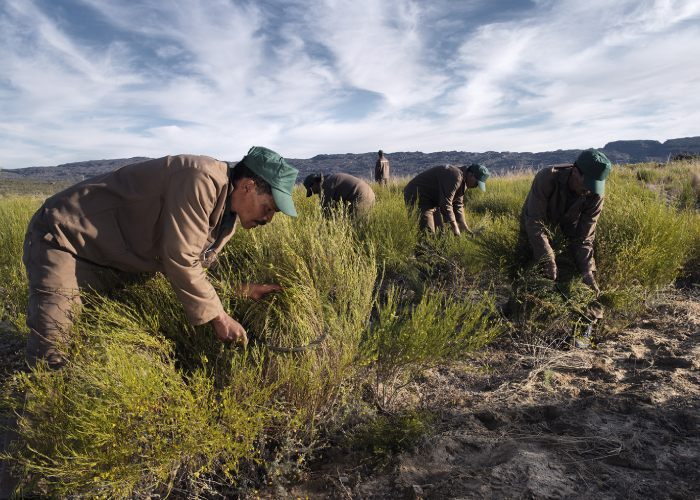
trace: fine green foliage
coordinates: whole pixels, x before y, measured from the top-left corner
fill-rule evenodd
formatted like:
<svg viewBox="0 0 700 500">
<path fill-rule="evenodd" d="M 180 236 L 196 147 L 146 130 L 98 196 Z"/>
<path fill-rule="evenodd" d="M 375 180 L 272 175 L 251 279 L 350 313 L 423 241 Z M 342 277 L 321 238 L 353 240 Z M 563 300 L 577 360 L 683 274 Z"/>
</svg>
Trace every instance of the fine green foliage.
<svg viewBox="0 0 700 500">
<path fill-rule="evenodd" d="M 204 487 L 199 480 L 216 472 L 234 481 L 241 461 L 254 459 L 254 443 L 275 413 L 262 405 L 269 397 L 270 390 L 248 372 L 240 370 L 223 390 L 217 391 L 204 369 L 185 376 L 176 369 L 170 344 L 159 335 L 158 321 L 140 315 L 127 306 L 103 298 L 93 298 L 74 330 L 74 341 L 70 347 L 70 363 L 60 371 L 48 371 L 41 365 L 32 372 L 19 375 L 17 389 L 26 394 L 18 425 L 22 440 L 15 444 L 14 457 L 25 473 L 25 491 L 60 496 L 71 494 L 112 497 L 144 496 L 153 492 L 167 493 L 186 484 L 191 492 Z"/>
<path fill-rule="evenodd" d="M 508 216 L 512 218 L 518 218 L 520 214 L 525 199 L 529 191 L 532 180 L 532 176 L 524 174 L 519 174 L 515 175 L 511 175 L 500 178 L 489 179 L 486 192 L 482 192 L 477 189 L 471 189 L 466 197 L 465 206 L 469 213 L 483 214 L 502 215 Z"/>
<path fill-rule="evenodd" d="M 0 222 L 2 226 L 0 233 L 0 319 L 12 322 L 19 328 L 23 328 L 27 294 L 26 273 L 22 263 L 23 243 L 29 220 L 40 204 L 39 199 L 12 197 L 0 200 Z"/>
<path fill-rule="evenodd" d="M 397 277 L 415 277 L 415 258 L 414 251 L 419 239 L 417 215 L 414 211 L 408 211 L 405 205 L 402 190 L 395 184 L 391 184 L 387 187 L 375 186 L 377 193 L 377 201 L 374 210 L 357 226 L 358 238 L 363 241 L 371 242 L 376 250 L 378 263 L 388 276 Z"/>
<path fill-rule="evenodd" d="M 445 362 L 462 358 L 466 353 L 479 349 L 503 332 L 502 324 L 496 318 L 494 297 L 487 293 L 468 298 L 455 299 L 440 291 L 427 290 L 416 305 L 401 299 L 404 294 L 398 289 L 390 288 L 383 303 L 379 305 L 377 321 L 369 330 L 363 346 L 365 359 L 376 366 L 374 389 L 382 405 L 388 405 L 400 387 L 411 381 L 424 370 Z"/>
<path fill-rule="evenodd" d="M 700 160 L 685 160 L 662 164 L 656 164 L 650 163 L 630 165 L 621 168 L 624 173 L 634 172 L 634 176 L 641 184 L 662 195 L 672 204 L 681 209 L 696 210 L 700 208 Z"/>
<path fill-rule="evenodd" d="M 672 282 L 678 275 L 688 259 L 691 250 L 692 234 L 688 229 L 697 219 L 697 215 L 680 211 L 668 206 L 654 194 L 634 185 L 629 177 L 614 175 L 610 183 L 603 213 L 599 222 L 596 252 L 600 281 L 603 286 L 609 289 L 620 289 L 639 286 L 648 291 L 655 290 Z"/>
<path fill-rule="evenodd" d="M 328 414 L 338 410 L 332 403 L 342 394 L 353 375 L 359 341 L 371 312 L 377 268 L 373 247 L 357 240 L 353 227 L 354 221 L 341 211 L 334 213 L 331 218 L 325 218 L 315 208 L 298 219 L 282 218 L 272 226 L 246 232 L 230 245 L 217 280 L 222 295 L 230 299 L 232 306 L 260 349 L 270 348 L 266 361 L 269 380 L 282 383 L 277 395 L 305 415 L 311 424 L 320 414 Z M 280 283 L 283 291 L 257 303 L 238 299 L 232 291 L 243 281 Z M 291 357 L 275 353 L 275 348 L 304 350 Z"/>
<path fill-rule="evenodd" d="M 365 450 L 371 453 L 375 459 L 381 463 L 387 461 L 391 456 L 411 449 L 433 430 L 434 416 L 427 412 L 416 410 L 411 410 L 395 414 L 381 414 L 371 420 L 364 422 L 353 431 L 351 438 L 352 450 Z"/>
</svg>

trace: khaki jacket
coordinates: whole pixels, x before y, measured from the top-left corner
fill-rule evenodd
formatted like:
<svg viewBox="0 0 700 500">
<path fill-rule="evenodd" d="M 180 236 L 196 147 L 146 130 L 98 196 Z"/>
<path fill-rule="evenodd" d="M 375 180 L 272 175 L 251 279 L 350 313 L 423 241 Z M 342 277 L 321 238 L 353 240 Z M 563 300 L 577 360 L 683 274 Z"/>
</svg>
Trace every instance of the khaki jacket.
<svg viewBox="0 0 700 500">
<path fill-rule="evenodd" d="M 375 202 L 375 195 L 370 185 L 361 179 L 345 173 L 337 173 L 324 176 L 321 186 L 321 204 L 324 209 L 328 209 L 335 204 L 340 202 L 349 203 L 352 210 L 361 210 L 371 208 Z"/>
<path fill-rule="evenodd" d="M 557 165 L 540 170 L 535 177 L 521 213 L 521 224 L 525 231 L 536 261 L 544 259 L 554 261 L 555 257 L 547 235 L 547 226 L 560 226 L 568 240 L 578 268 L 583 273 L 596 270 L 593 247 L 597 222 L 602 210 L 604 198 L 593 194 L 586 196 L 578 196 L 567 187 L 573 165 Z"/>
<path fill-rule="evenodd" d="M 449 165 L 442 165 L 433 167 L 419 174 L 410 181 L 404 189 L 405 198 L 413 203 L 418 202 L 420 211 L 432 208 L 438 208 L 442 216 L 442 222 L 448 224 L 456 222 L 467 227 L 464 212 L 464 198 L 466 187 L 466 182 L 463 168 Z"/>
<path fill-rule="evenodd" d="M 386 157 L 382 157 L 376 161 L 375 168 L 375 182 L 385 181 L 389 179 L 390 175 L 390 165 L 389 161 Z"/>
<path fill-rule="evenodd" d="M 206 323 L 224 311 L 221 302 L 211 283 L 207 279 L 205 269 L 216 257 L 235 230 L 238 218 L 229 210 L 232 187 L 229 183 L 228 164 L 205 156 L 181 155 L 161 158 L 125 166 L 113 172 L 85 180 L 47 199 L 37 214 L 38 224 L 46 231 L 45 240 L 80 259 L 128 272 L 161 272 L 167 277 L 193 325 Z"/>
</svg>

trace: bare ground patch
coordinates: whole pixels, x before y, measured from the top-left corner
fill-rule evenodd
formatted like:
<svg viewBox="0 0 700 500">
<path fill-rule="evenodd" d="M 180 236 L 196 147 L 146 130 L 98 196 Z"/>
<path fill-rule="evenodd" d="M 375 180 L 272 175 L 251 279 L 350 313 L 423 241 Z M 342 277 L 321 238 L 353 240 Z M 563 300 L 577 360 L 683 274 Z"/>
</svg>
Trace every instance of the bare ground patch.
<svg viewBox="0 0 700 500">
<path fill-rule="evenodd" d="M 402 453 L 383 468 L 369 467 L 361 456 L 334 454 L 332 450 L 312 467 L 305 482 L 263 493 L 273 497 L 350 498 L 700 498 L 700 290 L 669 295 L 616 338 L 600 343 L 595 350 L 543 351 L 524 350 L 506 341 L 462 365 L 432 370 L 413 389 L 413 397 L 439 416 L 438 431 L 410 452 Z"/>
</svg>

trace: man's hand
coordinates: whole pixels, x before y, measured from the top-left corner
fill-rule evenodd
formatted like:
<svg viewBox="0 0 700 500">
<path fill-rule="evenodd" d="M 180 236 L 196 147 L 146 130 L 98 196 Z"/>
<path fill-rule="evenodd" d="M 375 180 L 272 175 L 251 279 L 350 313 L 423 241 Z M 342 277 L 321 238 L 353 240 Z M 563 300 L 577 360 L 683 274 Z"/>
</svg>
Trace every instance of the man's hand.
<svg viewBox="0 0 700 500">
<path fill-rule="evenodd" d="M 248 342 L 247 334 L 242 325 L 227 314 L 222 312 L 222 313 L 211 321 L 213 328 L 218 339 L 223 342 L 234 342 L 246 346 Z"/>
<path fill-rule="evenodd" d="M 239 289 L 239 294 L 244 297 L 256 301 L 261 299 L 271 293 L 277 292 L 282 290 L 281 286 L 277 284 L 264 284 L 248 283 L 242 285 Z"/>
<path fill-rule="evenodd" d="M 596 296 L 599 296 L 601 292 L 599 287 L 595 279 L 593 272 L 585 272 L 582 277 L 583 282 L 593 290 L 596 294 Z"/>
</svg>

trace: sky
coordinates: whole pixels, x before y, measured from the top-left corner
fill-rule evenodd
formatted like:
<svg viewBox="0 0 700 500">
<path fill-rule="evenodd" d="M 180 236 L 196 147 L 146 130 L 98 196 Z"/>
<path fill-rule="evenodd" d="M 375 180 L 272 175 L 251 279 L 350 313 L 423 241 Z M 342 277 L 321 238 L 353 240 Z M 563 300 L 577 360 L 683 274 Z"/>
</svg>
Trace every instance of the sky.
<svg viewBox="0 0 700 500">
<path fill-rule="evenodd" d="M 597 147 L 615 139 L 665 139 L 700 135 L 700 0 L 284 0 L 0 0 L 0 168 L 15 168 L 95 159 L 192 153 L 228 160 L 239 160 L 253 144 L 266 146 L 289 158 L 308 158 L 317 154 L 412 151 L 536 151 Z"/>
</svg>

